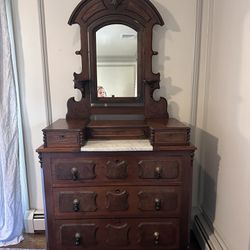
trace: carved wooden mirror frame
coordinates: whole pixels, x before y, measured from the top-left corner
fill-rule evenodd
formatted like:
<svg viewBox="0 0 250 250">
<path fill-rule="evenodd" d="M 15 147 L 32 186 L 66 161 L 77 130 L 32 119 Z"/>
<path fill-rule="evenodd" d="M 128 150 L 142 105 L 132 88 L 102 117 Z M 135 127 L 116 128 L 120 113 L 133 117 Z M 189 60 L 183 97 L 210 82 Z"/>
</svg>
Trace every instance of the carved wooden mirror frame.
<svg viewBox="0 0 250 250">
<path fill-rule="evenodd" d="M 160 98 L 159 102 L 153 99 L 153 94 L 155 90 L 160 88 L 159 84 L 160 80 L 160 74 L 154 74 L 152 71 L 152 56 L 159 54 L 152 50 L 152 31 L 155 24 L 164 25 L 162 17 L 152 3 L 148 0 L 82 0 L 74 10 L 69 20 L 68 24 L 79 24 L 81 35 L 81 50 L 75 53 L 81 56 L 82 66 L 82 72 L 79 74 L 74 73 L 74 88 L 81 90 L 82 98 L 78 103 L 74 98 L 70 98 L 67 103 L 68 107 L 67 120 L 80 119 L 88 119 L 91 115 L 106 114 L 129 114 L 144 115 L 145 119 L 154 118 L 168 118 L 167 107 L 167 102 L 165 98 Z M 96 101 L 94 97 L 96 89 L 92 86 L 96 83 L 96 45 L 95 36 L 96 30 L 106 25 L 115 23 L 127 25 L 138 32 L 138 87 L 140 90 L 137 98 L 110 98 L 105 105 L 101 102 Z"/>
</svg>

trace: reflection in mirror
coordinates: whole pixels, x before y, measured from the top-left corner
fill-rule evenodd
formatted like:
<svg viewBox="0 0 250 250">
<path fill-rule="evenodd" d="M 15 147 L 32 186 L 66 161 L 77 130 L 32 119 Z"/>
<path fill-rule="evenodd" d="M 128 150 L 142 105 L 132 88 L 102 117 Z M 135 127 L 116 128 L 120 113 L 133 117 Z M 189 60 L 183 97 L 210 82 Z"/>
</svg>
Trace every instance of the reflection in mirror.
<svg viewBox="0 0 250 250">
<path fill-rule="evenodd" d="M 96 32 L 96 42 L 97 64 L 97 97 L 138 97 L 137 90 L 137 32 L 133 29 L 125 25 L 117 24 L 111 24 L 103 27 Z"/>
</svg>

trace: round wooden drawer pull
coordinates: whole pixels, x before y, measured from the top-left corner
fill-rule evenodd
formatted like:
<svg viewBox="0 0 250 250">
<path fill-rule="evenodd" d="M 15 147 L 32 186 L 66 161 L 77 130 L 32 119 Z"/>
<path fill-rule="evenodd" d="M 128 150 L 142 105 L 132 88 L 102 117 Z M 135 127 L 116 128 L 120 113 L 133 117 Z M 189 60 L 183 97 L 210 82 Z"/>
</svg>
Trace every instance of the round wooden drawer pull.
<svg viewBox="0 0 250 250">
<path fill-rule="evenodd" d="M 73 202 L 73 209 L 76 213 L 77 212 L 80 210 L 80 201 L 78 199 L 74 199 Z"/>
<path fill-rule="evenodd" d="M 78 176 L 79 178 L 78 173 L 78 169 L 76 168 L 72 168 L 71 171 L 72 175 L 72 179 L 75 181 L 78 180 Z"/>
<path fill-rule="evenodd" d="M 75 245 L 78 246 L 80 245 L 81 236 L 80 233 L 76 233 L 75 236 Z"/>
<path fill-rule="evenodd" d="M 155 245 L 159 245 L 160 233 L 158 232 L 154 232 L 153 236 L 154 238 L 154 243 Z"/>
<path fill-rule="evenodd" d="M 155 198 L 154 203 L 155 201 L 155 210 L 157 211 L 161 210 L 161 200 L 159 198 Z"/>
<path fill-rule="evenodd" d="M 163 176 L 161 176 L 161 172 L 162 172 L 160 167 L 156 167 L 155 170 L 155 178 L 159 179 Z"/>
</svg>

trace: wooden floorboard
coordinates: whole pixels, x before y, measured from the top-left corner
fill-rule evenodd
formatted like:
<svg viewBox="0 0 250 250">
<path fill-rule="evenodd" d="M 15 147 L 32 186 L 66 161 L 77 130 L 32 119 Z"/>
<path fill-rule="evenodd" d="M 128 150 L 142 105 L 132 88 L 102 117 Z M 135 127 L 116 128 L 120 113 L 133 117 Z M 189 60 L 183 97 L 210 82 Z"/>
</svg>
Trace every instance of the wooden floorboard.
<svg viewBox="0 0 250 250">
<path fill-rule="evenodd" d="M 24 236 L 24 240 L 20 243 L 17 245 L 12 246 L 4 247 L 5 250 L 22 250 L 27 249 L 32 250 L 36 250 L 40 249 L 45 250 L 46 248 L 46 244 L 45 235 L 42 233 L 38 233 L 40 234 L 25 234 Z M 193 233 L 191 233 L 191 240 L 190 249 L 188 250 L 201 250 L 195 238 Z"/>
</svg>

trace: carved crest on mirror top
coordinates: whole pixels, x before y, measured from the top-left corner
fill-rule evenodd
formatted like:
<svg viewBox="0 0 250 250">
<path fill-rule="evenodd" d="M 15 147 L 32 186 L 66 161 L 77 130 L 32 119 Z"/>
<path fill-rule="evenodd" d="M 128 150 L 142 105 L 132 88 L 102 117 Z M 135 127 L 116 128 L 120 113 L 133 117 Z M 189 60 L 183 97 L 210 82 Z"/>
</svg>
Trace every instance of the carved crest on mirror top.
<svg viewBox="0 0 250 250">
<path fill-rule="evenodd" d="M 82 0 L 74 10 L 68 22 L 70 25 L 77 24 L 80 26 L 80 31 L 81 47 L 80 51 L 76 51 L 77 55 L 81 56 L 82 71 L 78 74 L 74 72 L 74 88 L 79 89 L 82 96 L 80 101 L 76 101 L 73 97 L 69 99 L 67 105 L 68 107 L 67 120 L 71 120 L 88 119 L 91 115 L 106 114 L 126 114 L 143 115 L 145 119 L 158 118 L 168 118 L 167 106 L 167 102 L 165 98 L 161 98 L 156 101 L 152 98 L 155 90 L 160 88 L 159 84 L 160 80 L 160 73 L 156 74 L 152 72 L 152 56 L 159 54 L 152 50 L 152 39 L 153 27 L 156 25 L 164 25 L 162 17 L 152 3 L 148 0 Z M 122 24 L 128 26 L 136 31 L 138 36 L 137 55 L 137 83 L 138 93 L 137 97 L 108 98 L 105 100 L 96 98 L 97 79 L 96 60 L 96 32 L 103 27 L 111 24 Z"/>
</svg>

